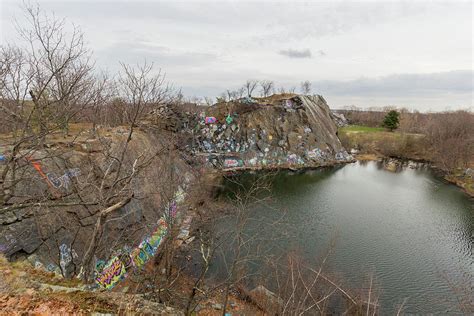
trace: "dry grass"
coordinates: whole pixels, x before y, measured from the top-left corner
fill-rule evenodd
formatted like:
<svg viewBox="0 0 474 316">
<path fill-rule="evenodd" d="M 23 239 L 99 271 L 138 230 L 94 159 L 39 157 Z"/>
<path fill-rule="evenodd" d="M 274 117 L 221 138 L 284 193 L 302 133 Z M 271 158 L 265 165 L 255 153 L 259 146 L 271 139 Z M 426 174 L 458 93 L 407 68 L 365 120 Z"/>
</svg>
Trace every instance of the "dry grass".
<svg viewBox="0 0 474 316">
<path fill-rule="evenodd" d="M 339 129 L 338 134 L 345 148 L 356 148 L 360 150 L 361 154 L 371 155 L 371 158 L 377 158 L 383 156 L 394 156 L 417 160 L 430 160 L 430 153 L 427 146 L 424 141 L 424 135 L 418 134 L 395 132 L 388 132 L 380 128 L 354 126 L 350 126 Z M 359 159 L 364 156 L 358 155 Z M 369 156 L 365 156 L 367 159 Z"/>
</svg>

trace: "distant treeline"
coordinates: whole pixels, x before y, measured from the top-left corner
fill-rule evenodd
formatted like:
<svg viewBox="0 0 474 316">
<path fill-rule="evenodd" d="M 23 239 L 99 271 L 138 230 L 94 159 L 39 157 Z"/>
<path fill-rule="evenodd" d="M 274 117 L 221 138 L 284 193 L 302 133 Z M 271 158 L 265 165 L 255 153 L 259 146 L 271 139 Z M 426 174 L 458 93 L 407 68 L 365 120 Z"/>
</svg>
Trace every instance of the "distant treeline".
<svg viewBox="0 0 474 316">
<path fill-rule="evenodd" d="M 441 167 L 447 170 L 452 170 L 457 167 L 466 168 L 470 166 L 474 163 L 474 113 L 464 110 L 429 113 L 412 112 L 405 110 L 399 110 L 400 114 L 400 124 L 398 131 L 404 133 L 413 133 L 425 135 L 423 144 L 431 153 L 431 159 Z M 339 111 L 347 117 L 351 124 L 379 127 L 388 111 L 393 109 L 391 108 L 373 111 L 367 110 L 356 110 L 352 109 Z"/>
</svg>

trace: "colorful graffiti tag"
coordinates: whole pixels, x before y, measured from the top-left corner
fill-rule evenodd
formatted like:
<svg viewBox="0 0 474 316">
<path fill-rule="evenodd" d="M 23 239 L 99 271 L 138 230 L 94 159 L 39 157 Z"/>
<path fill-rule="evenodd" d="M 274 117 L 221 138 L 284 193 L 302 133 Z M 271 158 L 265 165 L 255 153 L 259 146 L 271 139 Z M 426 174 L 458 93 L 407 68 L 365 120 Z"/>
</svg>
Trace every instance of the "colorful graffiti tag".
<svg viewBox="0 0 474 316">
<path fill-rule="evenodd" d="M 207 124 L 211 124 L 216 123 L 217 119 L 214 117 L 205 117 L 205 123 Z"/>
<path fill-rule="evenodd" d="M 150 259 L 154 257 L 168 232 L 168 220 L 173 220 L 170 217 L 176 216 L 178 212 L 178 204 L 184 201 L 185 195 L 185 190 L 179 186 L 175 193 L 173 201 L 166 206 L 165 213 L 158 221 L 156 228 L 150 236 L 145 237 L 139 245 L 133 249 L 128 248 L 121 252 L 121 254 L 114 257 L 106 263 L 102 260 L 96 260 L 96 284 L 106 289 L 111 289 L 126 276 L 126 272 L 135 267 L 139 268 L 146 264 Z M 189 234 L 189 226 L 192 218 L 186 218 L 184 221 Z M 190 180 L 186 180 L 183 188 L 186 188 L 186 183 Z"/>
<path fill-rule="evenodd" d="M 66 170 L 66 171 L 62 176 L 58 177 L 52 172 L 48 173 L 44 173 L 41 163 L 37 160 L 33 160 L 31 157 L 26 159 L 31 163 L 34 168 L 51 188 L 54 189 L 64 188 L 67 189 L 69 188 L 70 180 L 74 177 L 78 177 L 81 173 L 80 169 L 76 168 Z"/>
<path fill-rule="evenodd" d="M 31 163 L 34 168 L 41 176 L 46 182 L 50 187 L 51 185 L 51 183 L 48 178 L 46 174 L 43 172 L 42 167 L 40 162 L 36 160 L 32 160 L 31 158 L 27 158 Z"/>
<path fill-rule="evenodd" d="M 241 159 L 235 158 L 225 158 L 223 164 L 225 168 L 239 167 L 243 166 L 243 162 Z"/>
<path fill-rule="evenodd" d="M 126 273 L 125 267 L 118 257 L 114 257 L 104 268 L 101 273 L 96 279 L 97 284 L 107 289 L 113 288 L 121 279 L 125 277 Z"/>
<path fill-rule="evenodd" d="M 304 162 L 302 158 L 295 154 L 291 154 L 287 156 L 287 162 L 290 164 L 304 164 Z"/>
<path fill-rule="evenodd" d="M 316 148 L 307 152 L 307 157 L 311 159 L 320 159 L 324 158 L 325 153 L 320 149 L 318 148 Z"/>
<path fill-rule="evenodd" d="M 158 228 L 152 233 L 150 237 L 145 238 L 135 249 L 131 250 L 129 254 L 123 254 L 117 257 L 112 258 L 107 264 L 101 260 L 96 261 L 96 284 L 110 290 L 117 283 L 124 278 L 126 269 L 130 269 L 135 266 L 139 268 L 146 264 L 156 253 L 168 230 L 166 221 L 163 216 L 158 222 Z M 123 273 L 116 274 L 121 277 L 110 277 L 114 276 L 113 271 L 117 271 L 119 265 L 119 261 L 123 269 Z"/>
</svg>

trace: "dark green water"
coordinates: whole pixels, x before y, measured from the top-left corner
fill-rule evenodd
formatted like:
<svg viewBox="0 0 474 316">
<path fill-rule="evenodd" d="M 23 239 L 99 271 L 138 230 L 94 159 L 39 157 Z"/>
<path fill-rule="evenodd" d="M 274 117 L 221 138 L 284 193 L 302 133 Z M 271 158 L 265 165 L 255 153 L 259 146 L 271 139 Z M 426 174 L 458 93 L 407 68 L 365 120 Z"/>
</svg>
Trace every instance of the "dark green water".
<svg viewBox="0 0 474 316">
<path fill-rule="evenodd" d="M 316 260 L 325 253 L 335 236 L 335 246 L 326 265 L 349 287 L 354 289 L 366 287 L 369 273 L 373 275 L 378 291 L 382 314 L 393 314 L 405 299 L 405 313 L 425 313 L 456 314 L 456 295 L 448 281 L 464 286 L 473 287 L 474 265 L 473 249 L 474 235 L 474 215 L 473 202 L 455 186 L 447 184 L 437 178 L 428 170 L 414 170 L 406 168 L 396 174 L 382 169 L 380 163 L 350 164 L 338 169 L 312 171 L 296 174 L 281 172 L 272 177 L 272 207 L 254 207 L 255 216 L 272 220 L 285 213 L 285 223 L 267 230 L 258 225 L 249 225 L 248 232 L 252 234 L 271 234 L 279 229 L 288 231 L 289 240 L 279 240 L 280 245 L 267 245 L 276 252 L 282 252 L 292 248 L 299 248 L 308 261 Z M 240 175 L 238 180 L 248 184 L 256 175 Z"/>
</svg>

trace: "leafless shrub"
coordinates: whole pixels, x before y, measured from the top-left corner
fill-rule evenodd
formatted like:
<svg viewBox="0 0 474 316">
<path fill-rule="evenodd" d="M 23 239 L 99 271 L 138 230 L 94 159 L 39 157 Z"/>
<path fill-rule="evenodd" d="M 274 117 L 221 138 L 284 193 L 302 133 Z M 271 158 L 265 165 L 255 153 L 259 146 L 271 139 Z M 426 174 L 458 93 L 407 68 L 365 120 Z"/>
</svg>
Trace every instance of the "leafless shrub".
<svg viewBox="0 0 474 316">
<path fill-rule="evenodd" d="M 258 85 L 258 81 L 256 80 L 247 80 L 244 85 L 244 88 L 246 93 L 248 97 L 252 97 L 252 95 L 254 91 L 257 87 Z"/>
<path fill-rule="evenodd" d="M 300 87 L 301 93 L 305 95 L 309 95 L 311 92 L 311 82 L 309 81 L 303 81 L 302 83 L 301 81 Z"/>
<path fill-rule="evenodd" d="M 258 82 L 260 83 L 262 96 L 265 97 L 269 96 L 274 90 L 274 82 L 270 80 L 265 80 Z"/>
<path fill-rule="evenodd" d="M 375 144 L 372 148 L 364 148 L 368 151 L 379 148 L 382 153 L 386 155 L 410 158 L 416 150 L 418 158 L 431 160 L 439 167 L 449 172 L 459 168 L 467 168 L 472 162 L 474 155 L 474 113 L 462 110 L 451 112 L 429 113 L 412 112 L 402 109 L 400 124 L 401 138 L 391 138 L 383 137 L 378 140 L 373 139 L 368 143 L 360 142 L 360 146 L 368 147 Z M 351 123 L 370 126 L 380 126 L 387 109 L 374 111 L 354 109 L 344 111 Z M 358 137 L 348 137 L 342 136 L 341 140 L 346 143 L 353 142 Z"/>
</svg>

